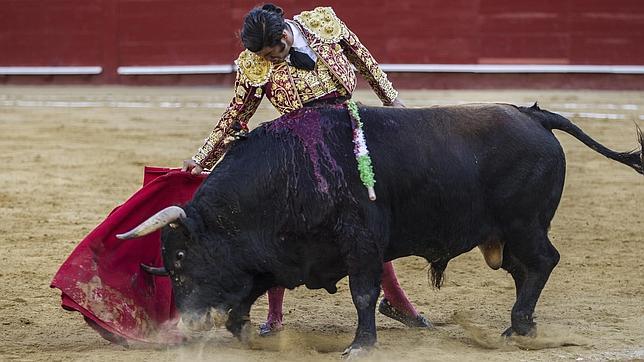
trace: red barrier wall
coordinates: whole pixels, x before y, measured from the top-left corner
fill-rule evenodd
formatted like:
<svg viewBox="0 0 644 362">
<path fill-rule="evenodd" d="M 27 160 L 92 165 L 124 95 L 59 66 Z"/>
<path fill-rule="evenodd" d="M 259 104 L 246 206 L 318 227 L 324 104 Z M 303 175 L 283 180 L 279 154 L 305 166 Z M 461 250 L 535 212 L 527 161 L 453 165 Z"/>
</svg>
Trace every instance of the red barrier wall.
<svg viewBox="0 0 644 362">
<path fill-rule="evenodd" d="M 644 65 L 644 0 L 405 0 L 381 2 L 363 0 L 318 2 L 286 0 L 279 2 L 288 17 L 318 5 L 332 5 L 337 13 L 361 39 L 381 63 L 444 64 L 563 64 L 586 65 Z M 137 66 L 206 65 L 231 64 L 242 47 L 236 36 L 243 16 L 257 1 L 166 0 L 0 0 L 0 67 L 17 66 L 101 66 L 102 74 L 78 77 L 62 76 L 53 78 L 94 83 L 134 83 L 231 82 L 231 75 L 165 76 L 118 76 L 118 66 Z M 0 76 L 0 83 L 24 82 L 24 76 Z"/>
<path fill-rule="evenodd" d="M 37 0 L 0 0 L 0 66 L 20 65 L 25 66 L 38 66 L 43 65 L 54 66 L 96 64 L 102 63 L 102 44 L 101 39 L 104 28 L 105 10 L 101 1 L 87 1 L 53 0 L 45 2 Z"/>
</svg>

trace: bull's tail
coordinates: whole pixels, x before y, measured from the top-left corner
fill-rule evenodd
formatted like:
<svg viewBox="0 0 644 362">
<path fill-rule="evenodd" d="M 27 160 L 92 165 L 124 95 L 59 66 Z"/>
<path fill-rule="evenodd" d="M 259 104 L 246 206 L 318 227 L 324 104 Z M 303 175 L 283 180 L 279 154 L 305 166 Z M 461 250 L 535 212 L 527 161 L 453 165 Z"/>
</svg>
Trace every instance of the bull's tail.
<svg viewBox="0 0 644 362">
<path fill-rule="evenodd" d="M 644 174 L 644 160 L 642 152 L 644 148 L 644 137 L 640 128 L 636 125 L 638 140 L 641 149 L 628 152 L 616 152 L 606 147 L 594 140 L 569 120 L 561 115 L 540 109 L 536 103 L 531 107 L 519 107 L 520 111 L 529 115 L 539 120 L 542 126 L 550 130 L 557 129 L 565 132 L 573 136 L 592 149 L 606 157 L 626 165 L 632 168 L 640 174 Z"/>
</svg>

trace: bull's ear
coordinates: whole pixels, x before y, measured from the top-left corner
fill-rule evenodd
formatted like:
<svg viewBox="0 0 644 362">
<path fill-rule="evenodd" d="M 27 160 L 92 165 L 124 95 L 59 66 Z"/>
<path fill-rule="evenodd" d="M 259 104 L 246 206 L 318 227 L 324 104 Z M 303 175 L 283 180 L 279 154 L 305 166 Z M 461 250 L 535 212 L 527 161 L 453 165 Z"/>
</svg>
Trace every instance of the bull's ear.
<svg viewBox="0 0 644 362">
<path fill-rule="evenodd" d="M 174 233 L 178 232 L 184 235 L 185 236 L 189 236 L 190 234 L 190 230 L 191 220 L 188 218 L 181 218 L 183 219 L 178 219 L 171 222 L 167 224 L 168 228 L 167 232 L 174 232 Z"/>
<path fill-rule="evenodd" d="M 175 229 L 186 228 L 186 224 L 187 218 L 182 218 L 171 221 L 167 225 L 168 227 L 172 229 Z"/>
</svg>

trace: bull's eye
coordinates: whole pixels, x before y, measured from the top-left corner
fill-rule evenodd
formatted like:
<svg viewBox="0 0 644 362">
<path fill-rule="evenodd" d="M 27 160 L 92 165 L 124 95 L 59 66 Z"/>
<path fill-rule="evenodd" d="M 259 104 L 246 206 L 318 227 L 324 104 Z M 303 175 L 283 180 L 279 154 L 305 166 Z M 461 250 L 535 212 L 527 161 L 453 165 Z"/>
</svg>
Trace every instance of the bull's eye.
<svg viewBox="0 0 644 362">
<path fill-rule="evenodd" d="M 176 254 L 176 260 L 179 261 L 183 259 L 185 255 L 184 251 L 178 251 Z"/>
</svg>

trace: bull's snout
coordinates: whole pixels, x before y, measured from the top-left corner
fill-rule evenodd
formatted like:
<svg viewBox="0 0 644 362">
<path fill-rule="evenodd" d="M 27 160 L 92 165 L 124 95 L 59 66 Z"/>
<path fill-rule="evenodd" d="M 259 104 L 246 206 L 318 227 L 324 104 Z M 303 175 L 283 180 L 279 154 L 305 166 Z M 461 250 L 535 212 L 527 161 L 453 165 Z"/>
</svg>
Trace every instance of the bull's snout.
<svg viewBox="0 0 644 362">
<path fill-rule="evenodd" d="M 226 311 L 222 309 L 218 309 L 212 308 L 210 313 L 211 317 L 211 319 L 215 327 L 219 328 L 225 326 L 229 316 L 227 311 Z"/>
<path fill-rule="evenodd" d="M 181 331 L 188 332 L 195 332 L 208 331 L 214 327 L 218 327 L 224 326 L 228 318 L 228 313 L 223 310 L 212 308 L 211 310 L 203 314 L 193 313 L 182 313 L 178 326 Z"/>
</svg>

